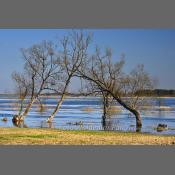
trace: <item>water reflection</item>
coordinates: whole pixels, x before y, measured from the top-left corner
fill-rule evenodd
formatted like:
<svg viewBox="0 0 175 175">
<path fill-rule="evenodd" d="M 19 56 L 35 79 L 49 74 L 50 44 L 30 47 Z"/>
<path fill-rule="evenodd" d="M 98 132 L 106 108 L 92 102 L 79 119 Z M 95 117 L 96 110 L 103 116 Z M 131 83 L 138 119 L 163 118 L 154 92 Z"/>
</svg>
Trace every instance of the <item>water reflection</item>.
<svg viewBox="0 0 175 175">
<path fill-rule="evenodd" d="M 108 119 L 109 120 L 105 119 L 102 119 L 102 127 L 104 131 L 108 131 L 113 130 L 113 125 L 112 120 Z"/>
<path fill-rule="evenodd" d="M 142 127 L 136 127 L 136 132 L 141 132 Z"/>
<path fill-rule="evenodd" d="M 54 126 L 53 122 L 41 121 L 40 126 L 40 128 L 48 128 L 53 129 L 54 127 Z"/>
<path fill-rule="evenodd" d="M 128 121 L 125 125 L 122 121 L 121 123 L 119 118 L 118 120 L 117 117 L 111 117 L 107 116 L 107 117 L 102 116 L 102 122 L 101 120 L 102 129 L 105 131 L 123 131 L 138 132 L 142 132 L 142 127 L 136 127 L 135 124 L 128 124 L 131 123 Z M 135 122 L 135 119 L 134 120 Z M 132 122 L 133 123 L 133 120 Z"/>
<path fill-rule="evenodd" d="M 122 128 L 120 126 L 118 121 L 109 116 L 104 117 L 106 116 L 102 116 L 102 120 L 101 124 L 102 122 L 102 127 L 104 131 L 109 131 L 118 130 L 122 130 Z"/>
</svg>

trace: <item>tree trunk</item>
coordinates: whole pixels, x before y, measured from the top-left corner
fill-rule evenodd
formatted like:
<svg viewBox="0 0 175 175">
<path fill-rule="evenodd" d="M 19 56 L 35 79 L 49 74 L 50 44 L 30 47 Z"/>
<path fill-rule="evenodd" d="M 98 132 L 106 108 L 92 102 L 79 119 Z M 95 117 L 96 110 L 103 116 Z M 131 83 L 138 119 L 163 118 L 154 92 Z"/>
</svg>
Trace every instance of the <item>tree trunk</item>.
<svg viewBox="0 0 175 175">
<path fill-rule="evenodd" d="M 65 98 L 67 89 L 71 79 L 72 75 L 73 74 L 70 74 L 67 80 L 62 94 L 61 98 L 58 102 L 56 107 L 53 113 L 52 114 L 47 120 L 48 123 L 52 122 L 53 119 L 58 112 Z"/>
<path fill-rule="evenodd" d="M 25 116 L 28 114 L 31 109 L 33 104 L 35 100 L 36 99 L 31 99 L 30 103 L 28 105 L 22 115 L 20 115 L 20 121 L 23 121 Z"/>
<path fill-rule="evenodd" d="M 102 92 L 103 96 L 103 114 L 105 117 L 108 113 L 109 107 L 109 99 L 108 95 Z"/>
<path fill-rule="evenodd" d="M 133 109 L 131 109 L 130 112 L 131 112 L 135 115 L 136 119 L 136 124 L 137 128 L 143 127 L 142 126 L 142 122 L 140 114 L 137 110 Z"/>
<path fill-rule="evenodd" d="M 106 99 L 104 95 L 103 97 L 103 116 L 106 116 L 107 112 Z"/>
<path fill-rule="evenodd" d="M 52 122 L 53 119 L 58 112 L 65 98 L 66 94 L 64 92 L 61 97 L 61 98 L 57 104 L 57 105 L 53 113 L 52 114 L 47 120 L 48 123 Z"/>
<path fill-rule="evenodd" d="M 106 100 L 105 99 L 106 106 L 107 110 L 109 107 L 109 98 L 107 94 L 105 98 Z"/>
<path fill-rule="evenodd" d="M 114 97 L 115 100 L 122 106 L 126 109 L 130 111 L 131 113 L 135 115 L 136 120 L 136 124 L 137 130 L 135 131 L 140 131 L 140 129 L 142 126 L 142 122 L 140 114 L 137 110 L 132 108 L 132 107 L 129 106 L 119 98 Z"/>
<path fill-rule="evenodd" d="M 17 115 L 21 115 L 23 108 L 23 100 L 20 105 L 19 114 Z"/>
<path fill-rule="evenodd" d="M 104 114 L 102 117 L 102 126 L 105 131 L 106 129 L 106 116 Z"/>
<path fill-rule="evenodd" d="M 12 119 L 12 122 L 15 124 L 19 125 L 19 123 L 24 121 L 24 117 L 27 115 L 31 108 L 35 100 L 36 99 L 32 99 L 26 108 L 23 114 L 22 115 L 20 114 L 21 115 L 17 114 L 19 115 L 14 115 Z"/>
<path fill-rule="evenodd" d="M 118 103 L 126 109 L 130 111 L 131 113 L 135 115 L 136 119 L 136 127 L 139 128 L 135 131 L 139 131 L 138 130 L 140 131 L 141 126 L 142 128 L 142 122 L 140 114 L 136 109 L 134 109 L 129 106 L 114 94 L 110 90 L 106 89 L 104 89 L 102 85 L 92 78 L 89 77 L 84 74 L 82 74 L 79 70 L 80 76 L 81 78 L 85 78 L 85 79 L 93 82 L 99 86 L 99 87 L 105 91 L 107 91 Z"/>
</svg>

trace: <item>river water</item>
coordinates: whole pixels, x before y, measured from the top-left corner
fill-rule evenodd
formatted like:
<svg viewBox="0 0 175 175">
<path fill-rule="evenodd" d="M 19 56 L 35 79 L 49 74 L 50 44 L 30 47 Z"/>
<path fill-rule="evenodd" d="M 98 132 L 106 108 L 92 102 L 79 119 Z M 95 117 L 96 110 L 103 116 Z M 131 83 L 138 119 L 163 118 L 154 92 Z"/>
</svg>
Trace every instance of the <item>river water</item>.
<svg viewBox="0 0 175 175">
<path fill-rule="evenodd" d="M 53 124 L 49 124 L 45 121 L 49 115 L 53 110 L 57 102 L 57 97 L 46 97 L 41 100 L 46 105 L 46 109 L 43 113 L 39 112 L 37 104 L 34 104 L 33 108 L 25 119 L 24 125 L 20 127 L 39 128 L 49 128 L 70 129 L 76 129 L 101 130 L 103 130 L 102 122 L 102 105 L 100 97 L 74 97 L 68 98 L 64 101 L 62 106 L 60 110 L 57 114 L 52 123 Z M 162 98 L 160 107 L 160 100 L 156 100 L 150 99 L 152 106 L 147 109 L 141 111 L 143 126 L 141 132 L 154 134 L 171 135 L 175 134 L 175 98 Z M 120 111 L 114 114 L 106 121 L 107 130 L 126 131 L 131 131 L 135 132 L 136 128 L 135 123 L 135 117 L 125 110 L 122 107 Z M 0 127 L 15 127 L 12 122 L 12 116 L 18 113 L 18 110 L 16 106 L 18 100 L 16 97 L 0 96 Z M 156 129 L 158 124 L 164 124 L 168 125 L 168 129 L 158 133 Z M 5 122 L 1 120 L 5 117 L 9 120 Z M 80 120 L 82 124 L 79 125 Z"/>
</svg>

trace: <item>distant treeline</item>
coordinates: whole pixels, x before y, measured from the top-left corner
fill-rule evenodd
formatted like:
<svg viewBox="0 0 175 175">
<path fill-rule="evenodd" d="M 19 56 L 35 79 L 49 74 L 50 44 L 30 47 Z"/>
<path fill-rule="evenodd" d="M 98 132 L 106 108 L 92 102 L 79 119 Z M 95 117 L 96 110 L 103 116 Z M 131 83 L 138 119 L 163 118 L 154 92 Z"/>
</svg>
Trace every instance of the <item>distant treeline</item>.
<svg viewBox="0 0 175 175">
<path fill-rule="evenodd" d="M 156 89 L 152 90 L 146 90 L 135 92 L 138 93 L 144 96 L 156 96 L 163 97 L 167 96 L 171 97 L 175 97 L 175 90 L 169 89 L 171 90 L 163 89 Z M 67 96 L 77 97 L 82 96 L 86 96 L 90 95 L 91 96 L 96 96 L 92 94 L 78 93 L 66 93 Z M 60 92 L 60 94 L 58 93 L 45 93 L 40 96 L 57 96 L 62 94 Z M 0 94 L 0 96 L 15 96 L 18 94 Z M 130 94 L 127 95 L 130 96 Z"/>
<path fill-rule="evenodd" d="M 175 90 L 169 89 L 171 90 L 163 89 L 156 89 L 152 90 L 144 90 L 136 93 L 140 93 L 144 96 L 157 96 L 162 97 L 166 96 L 175 97 Z"/>
<path fill-rule="evenodd" d="M 166 96 L 175 97 L 175 90 L 171 90 L 170 88 L 170 90 L 164 89 L 155 89 L 153 90 L 145 90 L 136 92 L 136 94 L 138 93 L 144 96 L 155 96 L 164 97 Z M 74 97 L 83 96 L 87 96 L 87 94 L 79 93 L 66 93 L 66 95 Z M 45 95 L 49 95 L 47 96 L 51 95 L 55 96 L 59 94 L 52 93 L 48 93 L 46 94 L 42 94 Z M 92 94 L 91 94 L 92 96 L 94 95 Z M 127 95 L 130 96 L 130 94 Z M 61 95 L 60 93 L 59 95 Z"/>
</svg>

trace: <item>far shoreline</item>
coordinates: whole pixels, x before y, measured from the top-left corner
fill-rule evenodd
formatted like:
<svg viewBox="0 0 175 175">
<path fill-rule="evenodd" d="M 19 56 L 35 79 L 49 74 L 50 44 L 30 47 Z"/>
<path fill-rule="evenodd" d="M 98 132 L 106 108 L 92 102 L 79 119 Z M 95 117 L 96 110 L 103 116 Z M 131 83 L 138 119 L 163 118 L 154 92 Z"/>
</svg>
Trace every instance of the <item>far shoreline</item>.
<svg viewBox="0 0 175 175">
<path fill-rule="evenodd" d="M 83 95 L 68 95 L 65 97 L 70 98 L 93 98 L 97 97 L 99 98 L 103 97 L 100 95 L 93 95 L 95 96 L 91 95 L 87 95 L 89 96 Z M 175 98 L 175 96 L 141 96 L 139 97 L 148 98 Z M 41 97 L 49 97 L 56 98 L 60 96 L 62 94 L 57 95 L 49 94 L 42 94 Z M 16 97 L 19 95 L 17 94 L 0 94 L 0 98 L 2 96 L 12 97 Z M 130 96 L 125 96 L 127 97 L 122 97 L 125 98 L 130 98 Z M 132 98 L 134 98 L 133 96 Z"/>
</svg>

